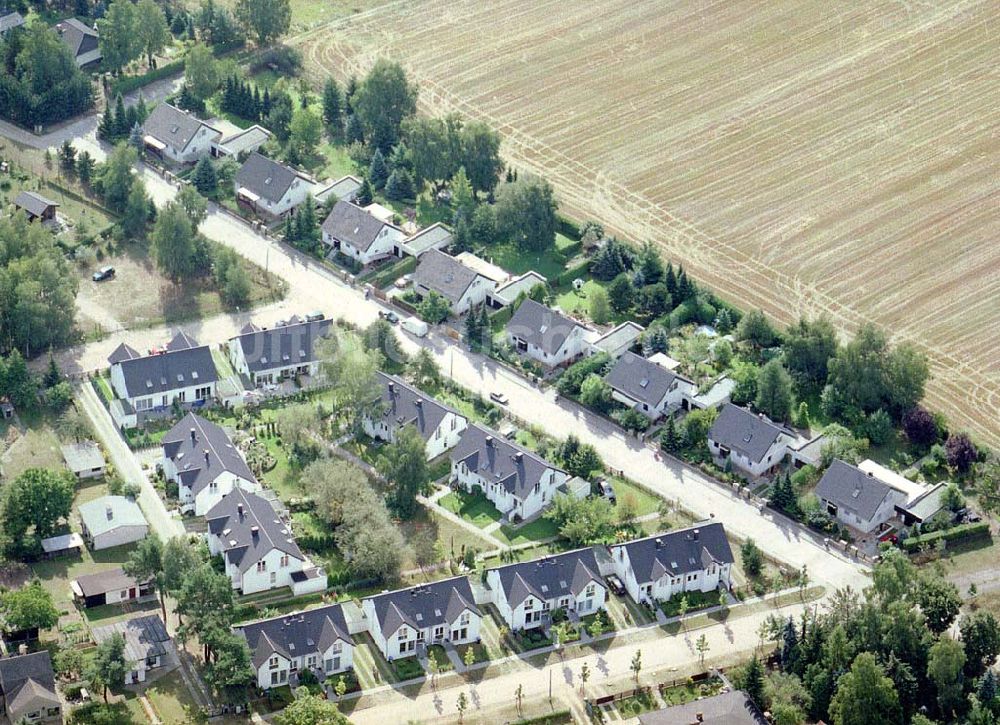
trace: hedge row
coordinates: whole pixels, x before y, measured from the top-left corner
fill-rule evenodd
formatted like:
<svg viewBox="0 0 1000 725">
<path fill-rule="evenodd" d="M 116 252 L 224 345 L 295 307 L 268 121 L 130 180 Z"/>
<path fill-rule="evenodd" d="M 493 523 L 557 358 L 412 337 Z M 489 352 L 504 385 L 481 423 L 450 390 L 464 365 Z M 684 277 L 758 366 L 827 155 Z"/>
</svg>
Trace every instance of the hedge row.
<svg viewBox="0 0 1000 725">
<path fill-rule="evenodd" d="M 556 725 L 573 722 L 573 719 L 569 710 L 563 710 L 532 718 L 515 721 L 514 725 Z"/>
<path fill-rule="evenodd" d="M 393 283 L 399 278 L 414 271 L 417 265 L 417 257 L 407 256 L 406 258 L 395 262 L 385 266 L 368 276 L 362 276 L 358 280 L 367 282 L 371 284 L 375 287 L 381 289 Z"/>
<path fill-rule="evenodd" d="M 989 522 L 983 522 L 970 523 L 957 526 L 950 529 L 937 531 L 927 534 L 908 538 L 903 541 L 903 548 L 908 553 L 914 553 L 918 551 L 925 545 L 933 547 L 939 539 L 948 542 L 972 538 L 989 534 Z"/>
<path fill-rule="evenodd" d="M 557 214 L 557 232 L 575 241 L 581 240 L 582 232 L 578 223 L 560 214 Z"/>
<path fill-rule="evenodd" d="M 550 286 L 556 289 L 562 288 L 564 285 L 571 284 L 574 279 L 581 278 L 585 278 L 589 273 L 589 261 L 585 261 L 563 271 L 553 280 L 549 281 Z"/>
<path fill-rule="evenodd" d="M 184 60 L 180 59 L 163 65 L 144 74 L 136 76 L 121 77 L 112 82 L 110 97 L 115 99 L 119 94 L 124 95 L 158 80 L 182 73 L 185 65 Z"/>
</svg>

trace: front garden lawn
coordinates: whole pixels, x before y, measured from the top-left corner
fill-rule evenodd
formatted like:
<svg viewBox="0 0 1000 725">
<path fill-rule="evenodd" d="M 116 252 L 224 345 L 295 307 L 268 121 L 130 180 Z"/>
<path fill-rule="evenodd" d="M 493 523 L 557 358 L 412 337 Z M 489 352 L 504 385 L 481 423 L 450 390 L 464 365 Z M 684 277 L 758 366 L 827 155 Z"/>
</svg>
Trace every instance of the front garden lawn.
<svg viewBox="0 0 1000 725">
<path fill-rule="evenodd" d="M 709 592 L 693 591 L 689 591 L 682 594 L 676 594 L 668 600 L 660 603 L 660 607 L 667 617 L 674 617 L 680 615 L 680 610 L 681 600 L 686 598 L 688 606 L 686 614 L 718 605 L 720 599 L 718 590 L 713 590 Z"/>
<path fill-rule="evenodd" d="M 557 526 L 554 522 L 544 518 L 539 518 L 518 528 L 509 525 L 503 526 L 493 535 L 506 544 L 511 546 L 541 541 L 550 538 L 559 536 L 559 531 Z"/>
<path fill-rule="evenodd" d="M 394 671 L 400 681 L 404 681 L 423 676 L 425 673 L 423 668 L 420 664 L 416 657 L 409 657 L 396 660 L 391 663 Z"/>
<path fill-rule="evenodd" d="M 514 638 L 522 651 L 527 651 L 542 648 L 552 645 L 553 640 L 549 637 L 539 628 L 526 630 L 522 633 L 515 634 Z"/>
<path fill-rule="evenodd" d="M 461 490 L 455 490 L 438 501 L 442 507 L 468 521 L 478 527 L 483 528 L 500 520 L 503 516 L 488 499 L 478 491 L 471 494 Z"/>
</svg>

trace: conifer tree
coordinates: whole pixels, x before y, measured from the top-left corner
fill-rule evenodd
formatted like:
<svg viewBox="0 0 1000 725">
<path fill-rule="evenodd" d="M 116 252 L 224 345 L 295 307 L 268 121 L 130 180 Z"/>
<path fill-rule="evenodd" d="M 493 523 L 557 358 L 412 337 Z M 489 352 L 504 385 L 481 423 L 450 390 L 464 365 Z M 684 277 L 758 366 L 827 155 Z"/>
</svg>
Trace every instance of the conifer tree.
<svg viewBox="0 0 1000 725">
<path fill-rule="evenodd" d="M 323 96 L 323 120 L 329 134 L 334 141 L 339 141 L 343 135 L 343 120 L 342 111 L 343 101 L 340 88 L 334 78 L 329 77 L 324 85 Z"/>
<path fill-rule="evenodd" d="M 372 157 L 368 172 L 368 178 L 375 190 L 381 190 L 385 188 L 389 175 L 388 168 L 381 150 L 376 149 Z"/>
</svg>

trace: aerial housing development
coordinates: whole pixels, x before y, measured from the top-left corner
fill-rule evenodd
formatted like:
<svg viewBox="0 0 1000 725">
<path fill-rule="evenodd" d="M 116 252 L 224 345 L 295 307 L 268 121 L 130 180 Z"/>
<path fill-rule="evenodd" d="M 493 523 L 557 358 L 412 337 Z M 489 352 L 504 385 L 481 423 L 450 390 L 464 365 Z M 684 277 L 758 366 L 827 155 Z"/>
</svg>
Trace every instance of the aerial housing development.
<svg viewBox="0 0 1000 725">
<path fill-rule="evenodd" d="M 0 0 L 0 723 L 364 725 L 403 723 L 558 725 L 996 725 L 1000 716 L 1000 424 L 1000 292 L 996 3 L 686 3 L 670 0 L 540 3 L 91 0 Z"/>
</svg>

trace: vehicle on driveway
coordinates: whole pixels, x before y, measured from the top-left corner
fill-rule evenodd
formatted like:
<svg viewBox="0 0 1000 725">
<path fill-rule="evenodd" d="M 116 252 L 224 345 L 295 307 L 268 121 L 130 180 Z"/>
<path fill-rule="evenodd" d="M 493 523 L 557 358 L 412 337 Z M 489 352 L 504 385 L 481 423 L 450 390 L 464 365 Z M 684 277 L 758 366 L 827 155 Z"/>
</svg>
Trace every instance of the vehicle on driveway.
<svg viewBox="0 0 1000 725">
<path fill-rule="evenodd" d="M 606 480 L 603 479 L 598 482 L 597 486 L 600 496 L 606 499 L 612 504 L 616 503 L 616 495 L 613 486 Z"/>
<path fill-rule="evenodd" d="M 115 268 L 111 266 L 105 266 L 96 271 L 92 275 L 92 280 L 95 282 L 100 282 L 109 280 L 115 277 Z"/>
<path fill-rule="evenodd" d="M 615 594 L 623 597 L 626 593 L 626 589 L 618 576 L 614 574 L 604 577 L 609 589 Z"/>
<path fill-rule="evenodd" d="M 504 393 L 495 391 L 490 393 L 490 399 L 497 404 L 505 406 L 509 404 L 509 398 Z"/>
<path fill-rule="evenodd" d="M 380 318 L 384 319 L 390 323 L 394 325 L 399 322 L 399 317 L 394 311 L 390 310 L 386 311 L 380 310 L 378 314 Z"/>
</svg>

